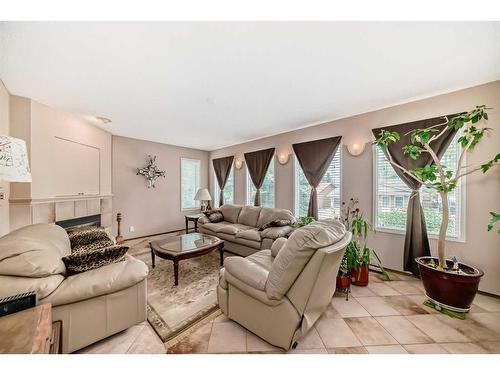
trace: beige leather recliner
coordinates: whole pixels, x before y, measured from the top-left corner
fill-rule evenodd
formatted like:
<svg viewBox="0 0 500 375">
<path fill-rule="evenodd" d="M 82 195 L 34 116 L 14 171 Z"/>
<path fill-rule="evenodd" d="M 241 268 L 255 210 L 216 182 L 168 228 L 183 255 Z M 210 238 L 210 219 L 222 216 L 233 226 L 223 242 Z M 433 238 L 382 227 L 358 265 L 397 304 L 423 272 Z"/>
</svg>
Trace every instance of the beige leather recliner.
<svg viewBox="0 0 500 375">
<path fill-rule="evenodd" d="M 218 290 L 218 302 L 224 314 L 271 344 L 288 350 L 306 334 L 330 303 L 335 291 L 337 273 L 346 248 L 351 240 L 351 233 L 345 230 L 344 225 L 337 221 L 330 220 L 314 222 L 293 232 L 289 239 L 282 238 L 275 241 L 271 249 L 260 251 L 245 258 L 237 257 L 229 257 L 225 259 L 225 267 L 221 269 Z"/>
<path fill-rule="evenodd" d="M 128 255 L 124 261 L 111 264 L 85 272 L 68 276 L 61 258 L 71 253 L 70 241 L 65 229 L 53 224 L 36 224 L 21 228 L 0 238 L 0 298 L 30 291 L 37 292 L 38 304 L 52 303 L 52 321 L 62 320 L 62 349 L 64 353 L 70 353 L 146 320 L 146 278 L 149 268 L 142 262 Z"/>
</svg>

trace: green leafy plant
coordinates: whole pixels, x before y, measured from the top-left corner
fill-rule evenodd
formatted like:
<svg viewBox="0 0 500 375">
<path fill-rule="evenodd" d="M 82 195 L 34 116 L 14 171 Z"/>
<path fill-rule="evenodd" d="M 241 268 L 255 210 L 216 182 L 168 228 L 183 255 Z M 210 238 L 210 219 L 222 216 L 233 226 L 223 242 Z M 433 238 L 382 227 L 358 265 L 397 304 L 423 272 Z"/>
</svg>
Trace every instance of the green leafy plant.
<svg viewBox="0 0 500 375">
<path fill-rule="evenodd" d="M 390 280 L 389 274 L 386 272 L 378 255 L 374 250 L 367 247 L 367 241 L 370 228 L 370 224 L 364 219 L 363 215 L 358 206 L 359 202 L 358 198 L 351 198 L 348 204 L 342 203 L 341 219 L 347 229 L 351 231 L 353 235 L 352 241 L 348 245 L 342 261 L 343 263 L 345 259 L 345 265 L 348 270 L 344 275 L 353 271 L 359 271 L 364 266 L 369 266 L 371 262 L 372 253 L 379 267 L 386 280 Z"/>
<path fill-rule="evenodd" d="M 490 216 L 491 215 L 490 221 L 487 227 L 489 232 L 490 231 L 491 231 L 496 223 L 500 221 L 500 214 L 494 212 L 490 212 Z M 496 232 L 500 234 L 500 229 L 499 228 Z"/>
<path fill-rule="evenodd" d="M 445 238 L 449 223 L 449 217 L 448 194 L 456 188 L 460 179 L 472 173 L 479 171 L 486 172 L 500 163 L 500 153 L 476 166 L 464 165 L 464 158 L 466 153 L 474 149 L 491 129 L 480 125 L 488 120 L 488 109 L 485 105 L 481 105 L 468 112 L 454 117 L 450 120 L 445 116 L 442 123 L 423 129 L 416 129 L 406 134 L 410 136 L 410 143 L 402 147 L 404 154 L 412 160 L 417 160 L 422 154 L 427 153 L 432 157 L 432 164 L 420 168 L 406 169 L 394 161 L 388 150 L 389 144 L 401 140 L 400 133 L 382 130 L 378 137 L 373 143 L 382 149 L 386 154 L 391 164 L 423 185 L 438 191 L 442 205 L 442 217 L 439 232 L 438 247 L 439 269 L 446 268 Z M 448 129 L 461 130 L 462 134 L 458 140 L 462 149 L 459 158 L 456 170 L 451 170 L 442 164 L 431 145 L 445 135 Z"/>
<path fill-rule="evenodd" d="M 303 217 L 299 217 L 295 224 L 292 226 L 295 228 L 299 228 L 309 224 L 315 221 L 315 218 L 310 216 L 301 216 Z"/>
</svg>

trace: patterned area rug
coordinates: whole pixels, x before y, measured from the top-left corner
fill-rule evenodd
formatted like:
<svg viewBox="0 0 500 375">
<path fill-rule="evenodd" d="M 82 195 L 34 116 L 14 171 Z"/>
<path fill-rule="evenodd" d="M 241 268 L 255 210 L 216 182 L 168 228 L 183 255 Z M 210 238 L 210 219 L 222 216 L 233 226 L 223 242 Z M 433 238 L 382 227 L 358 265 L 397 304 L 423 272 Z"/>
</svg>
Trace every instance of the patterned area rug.
<svg viewBox="0 0 500 375">
<path fill-rule="evenodd" d="M 163 342 L 175 340 L 180 335 L 192 330 L 208 317 L 212 317 L 219 312 L 216 295 L 216 288 L 218 284 L 219 268 L 219 253 L 215 251 L 201 257 L 185 260 L 179 262 L 179 286 L 174 286 L 173 262 L 156 257 L 154 270 L 152 266 L 149 242 L 153 240 L 176 236 L 174 235 L 159 235 L 161 236 L 149 237 L 130 241 L 126 243 L 130 248 L 129 253 L 147 264 L 149 268 L 149 274 L 147 278 L 147 293 L 148 305 L 147 310 L 148 320 Z"/>
</svg>

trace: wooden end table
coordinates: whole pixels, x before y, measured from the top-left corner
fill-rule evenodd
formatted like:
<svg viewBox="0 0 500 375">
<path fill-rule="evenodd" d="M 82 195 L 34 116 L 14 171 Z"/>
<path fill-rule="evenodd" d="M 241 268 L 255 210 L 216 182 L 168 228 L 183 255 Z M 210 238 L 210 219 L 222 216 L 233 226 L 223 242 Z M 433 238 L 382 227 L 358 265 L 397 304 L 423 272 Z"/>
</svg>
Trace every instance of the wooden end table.
<svg viewBox="0 0 500 375">
<path fill-rule="evenodd" d="M 189 230 L 188 225 L 189 221 L 193 221 L 194 223 L 194 229 L 196 233 L 198 230 L 198 222 L 199 218 L 203 216 L 203 214 L 189 214 L 185 215 L 185 232 L 187 235 Z"/>
<path fill-rule="evenodd" d="M 51 304 L 47 303 L 41 305 L 4 316 L 0 318 L 0 353 L 19 354 L 57 354 L 62 352 L 62 341 L 61 337 L 62 331 L 62 321 L 52 322 Z"/>
<path fill-rule="evenodd" d="M 174 268 L 174 285 L 178 286 L 178 265 L 180 260 L 195 258 L 209 253 L 215 250 L 220 252 L 221 266 L 223 261 L 224 241 L 214 236 L 197 233 L 192 233 L 162 240 L 158 240 L 150 242 L 152 262 L 152 267 L 155 268 L 155 256 L 172 261 Z"/>
</svg>

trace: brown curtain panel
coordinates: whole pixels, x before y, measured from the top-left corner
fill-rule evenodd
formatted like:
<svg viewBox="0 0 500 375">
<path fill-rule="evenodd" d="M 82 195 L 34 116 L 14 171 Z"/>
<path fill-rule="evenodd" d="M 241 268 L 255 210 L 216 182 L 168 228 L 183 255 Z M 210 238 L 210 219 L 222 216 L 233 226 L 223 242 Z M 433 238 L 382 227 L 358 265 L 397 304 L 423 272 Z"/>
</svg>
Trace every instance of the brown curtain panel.
<svg viewBox="0 0 500 375">
<path fill-rule="evenodd" d="M 392 166 L 395 172 L 400 178 L 412 191 L 408 202 L 404 251 L 404 270 L 409 271 L 418 276 L 419 273 L 417 265 L 414 259 L 421 256 L 430 256 L 430 251 L 428 237 L 423 209 L 420 202 L 419 191 L 421 184 L 406 174 L 399 168 Z M 405 168 L 409 169 L 428 166 L 432 164 L 432 157 L 427 153 L 423 153 L 417 160 L 413 160 L 404 154 L 402 147 L 410 143 L 410 137 L 407 133 L 415 129 L 421 129 L 430 127 L 445 122 L 445 117 L 438 117 L 429 119 L 416 121 L 397 125 L 374 129 L 372 131 L 376 138 L 380 135 L 381 130 L 395 131 L 399 133 L 401 137 L 399 141 L 389 144 L 388 152 L 396 163 Z M 448 130 L 439 140 L 435 141 L 430 145 L 439 158 L 442 157 L 455 135 L 456 131 L 452 130 Z M 457 114 L 448 115 L 449 120 Z M 437 128 L 440 131 L 444 129 L 444 125 Z"/>
<path fill-rule="evenodd" d="M 311 187 L 311 191 L 308 209 L 308 216 L 312 216 L 318 219 L 318 214 L 317 193 L 316 189 L 327 170 L 336 152 L 342 137 L 338 136 L 319 140 L 294 144 L 292 146 L 295 154 L 303 171 L 305 176 Z"/>
<path fill-rule="evenodd" d="M 253 183 L 256 188 L 256 192 L 254 202 L 254 206 L 260 206 L 260 188 L 261 188 L 268 169 L 271 162 L 274 156 L 275 148 L 271 148 L 263 150 L 257 151 L 244 154 L 246 165 Z"/>
<path fill-rule="evenodd" d="M 224 198 L 223 191 L 226 184 L 231 171 L 232 163 L 233 165 L 234 156 L 227 156 L 229 157 L 220 158 L 212 160 L 215 173 L 218 184 L 220 189 L 219 202 L 219 206 L 222 206 L 224 203 Z"/>
</svg>

